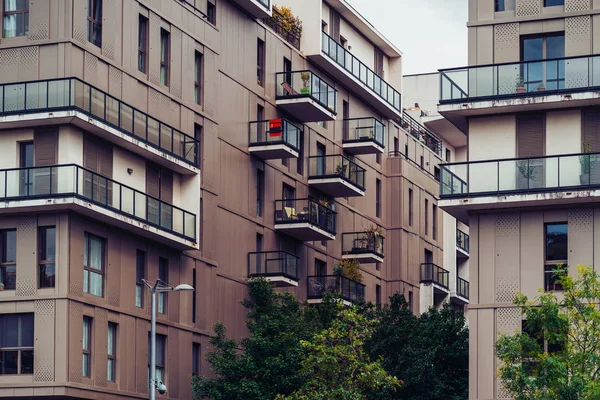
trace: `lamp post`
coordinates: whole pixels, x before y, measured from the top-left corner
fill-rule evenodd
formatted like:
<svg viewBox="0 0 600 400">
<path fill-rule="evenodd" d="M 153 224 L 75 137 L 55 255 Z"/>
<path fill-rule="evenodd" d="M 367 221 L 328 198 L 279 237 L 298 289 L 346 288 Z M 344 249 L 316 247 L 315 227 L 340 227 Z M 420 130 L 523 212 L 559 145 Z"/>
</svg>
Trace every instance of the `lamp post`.
<svg viewBox="0 0 600 400">
<path fill-rule="evenodd" d="M 153 284 L 143 279 L 142 280 L 145 285 L 152 292 L 151 303 L 151 333 L 150 366 L 150 400 L 156 400 L 156 390 L 159 390 L 161 394 L 166 392 L 166 387 L 162 381 L 158 382 L 156 380 L 156 305 L 157 293 L 169 292 L 172 291 L 194 291 L 193 287 L 187 284 L 181 284 L 174 287 L 159 279 Z"/>
</svg>

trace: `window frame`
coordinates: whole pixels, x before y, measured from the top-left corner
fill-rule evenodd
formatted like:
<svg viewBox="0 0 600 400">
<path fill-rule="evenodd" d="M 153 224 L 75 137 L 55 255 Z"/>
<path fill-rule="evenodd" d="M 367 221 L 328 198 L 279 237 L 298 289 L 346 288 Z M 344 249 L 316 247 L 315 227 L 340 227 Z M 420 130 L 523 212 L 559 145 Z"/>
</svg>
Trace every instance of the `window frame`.
<svg viewBox="0 0 600 400">
<path fill-rule="evenodd" d="M 376 178 L 376 202 L 375 207 L 376 205 L 375 215 L 378 219 L 382 217 L 381 209 L 382 193 L 382 181 L 378 178 Z"/>
<path fill-rule="evenodd" d="M 85 258 L 85 249 L 84 252 L 84 282 L 85 280 L 85 274 L 88 273 L 88 287 L 86 292 L 84 284 L 83 292 L 93 296 L 100 297 L 104 297 L 105 287 L 104 282 L 105 284 L 106 254 L 106 239 L 97 235 L 85 231 L 84 236 L 84 250 L 87 245 L 88 250 L 87 255 L 87 261 Z M 91 239 L 96 238 L 101 241 L 101 254 L 102 256 L 100 270 L 98 270 L 89 266 L 90 257 Z M 101 275 L 101 285 L 102 292 L 99 296 L 90 292 L 90 273 Z"/>
<path fill-rule="evenodd" d="M 14 228 L 12 229 L 8 229 L 0 230 L 0 284 L 3 286 L 1 290 L 16 290 L 17 257 L 16 229 Z M 7 251 L 7 233 L 14 233 L 15 251 L 14 260 L 8 260 Z M 9 267 L 14 267 L 14 284 L 7 288 L 8 275 L 7 268 L 11 268 Z"/>
<path fill-rule="evenodd" d="M 156 333 L 156 362 L 155 364 L 157 373 L 159 370 L 160 374 L 156 373 L 156 379 L 164 381 L 165 377 L 166 362 L 167 350 L 167 337 L 168 336 Z M 150 364 L 151 342 L 150 331 L 148 334 L 148 385 L 150 388 Z M 162 349 L 162 354 L 159 353 L 158 349 Z M 162 342 L 162 346 L 159 346 L 159 342 L 163 341 Z M 158 362 L 162 359 L 162 363 Z"/>
<path fill-rule="evenodd" d="M 88 0 L 87 5 L 88 10 L 87 19 L 87 41 L 100 48 L 102 48 L 102 26 L 103 4 L 103 0 Z M 95 7 L 98 3 L 100 6 L 100 20 L 96 20 L 94 17 L 95 11 Z M 99 41 L 95 41 L 94 38 L 97 37 L 93 34 L 99 29 Z"/>
<path fill-rule="evenodd" d="M 437 215 L 438 211 L 437 208 L 438 208 L 436 204 L 433 203 L 432 206 L 432 238 L 433 240 L 437 240 Z"/>
<path fill-rule="evenodd" d="M 160 83 L 165 86 L 169 87 L 170 83 L 170 32 L 163 28 L 161 28 L 160 33 Z M 165 72 L 165 80 L 163 83 L 163 68 Z M 164 59 L 162 58 L 164 54 Z"/>
<path fill-rule="evenodd" d="M 412 227 L 413 225 L 413 216 L 414 198 L 413 189 L 409 187 L 408 192 L 408 209 L 409 207 L 408 214 L 408 220 L 409 226 Z"/>
<path fill-rule="evenodd" d="M 139 13 L 138 24 L 138 71 L 146 74 L 148 71 L 148 39 L 149 29 L 148 31 L 149 22 L 147 17 Z M 140 43 L 140 34 L 142 31 L 142 22 L 144 26 L 143 28 L 144 34 L 143 43 Z M 140 69 L 140 56 L 143 56 L 143 69 Z"/>
<path fill-rule="evenodd" d="M 116 383 L 116 374 L 117 352 L 118 324 L 113 322 L 108 322 L 107 351 L 107 381 L 111 382 Z M 111 342 L 110 338 L 112 334 L 112 350 L 110 346 Z M 111 377 L 111 372 L 112 374 L 112 380 Z"/>
<path fill-rule="evenodd" d="M 265 52 L 266 54 L 265 47 L 265 41 L 257 37 L 257 50 L 256 54 L 257 56 L 257 84 L 262 87 L 265 87 Z"/>
<path fill-rule="evenodd" d="M 202 87 L 203 87 L 202 83 L 203 79 L 202 80 L 203 72 L 203 54 L 196 50 L 194 56 L 194 87 L 195 103 L 198 105 L 202 105 L 203 101 L 202 96 Z"/>
<path fill-rule="evenodd" d="M 38 252 L 39 256 L 38 265 L 38 289 L 47 288 L 54 288 L 56 283 L 56 226 L 42 226 L 38 228 Z M 48 230 L 54 230 L 54 237 L 55 239 L 53 244 L 54 248 L 54 259 L 47 259 L 46 254 Z M 42 284 L 49 279 L 46 275 L 46 269 L 48 265 L 52 265 L 53 269 L 53 280 L 51 284 Z M 44 272 L 44 276 L 43 278 L 42 272 Z"/>
<path fill-rule="evenodd" d="M 137 308 L 144 308 L 144 302 L 145 298 L 144 293 L 145 286 L 143 282 L 138 275 L 139 269 L 139 263 L 140 257 L 143 257 L 142 266 L 142 279 L 146 276 L 147 272 L 147 261 L 146 252 L 142 250 L 137 249 L 136 252 L 136 296 L 135 300 Z"/>
<path fill-rule="evenodd" d="M 158 266 L 158 278 L 164 282 L 168 282 L 168 274 L 169 262 L 168 258 L 164 257 L 159 257 Z M 165 315 L 168 309 L 166 292 L 159 292 L 158 294 L 157 309 L 157 313 Z M 164 265 L 164 274 L 161 274 L 161 265 Z M 161 263 L 164 261 L 164 264 Z"/>
<path fill-rule="evenodd" d="M 568 273 L 568 222 L 564 221 L 559 222 L 544 223 L 544 291 L 562 291 L 563 289 L 561 284 L 557 282 L 558 277 L 554 271 L 558 269 L 563 271 L 563 273 Z M 548 259 L 548 226 L 565 225 L 567 230 L 567 249 L 566 251 L 567 259 Z"/>
<path fill-rule="evenodd" d="M 92 374 L 91 369 L 93 364 L 92 361 L 92 350 L 93 322 L 93 318 L 88 316 L 83 316 L 82 333 L 82 377 L 90 378 Z M 87 326 L 87 338 L 85 332 L 86 324 Z M 87 366 L 87 370 L 85 369 Z M 83 360 L 86 359 L 86 361 Z"/>
<path fill-rule="evenodd" d="M 209 0 L 207 0 L 207 4 L 206 17 L 207 21 L 213 25 L 216 26 L 216 5 L 213 1 Z"/>
<path fill-rule="evenodd" d="M 29 36 L 29 0 L 24 0 L 25 8 L 8 11 L 6 11 L 6 0 L 1 0 L 2 2 L 2 33 L 2 38 L 6 38 L 6 39 L 19 37 L 24 36 Z M 17 15 L 17 18 L 22 17 L 22 32 L 17 31 L 14 36 L 6 36 L 5 32 L 6 16 Z"/>
<path fill-rule="evenodd" d="M 425 235 L 427 236 L 429 233 L 429 200 L 427 199 L 425 199 L 424 212 L 425 212 L 424 219 L 424 227 Z"/>
<path fill-rule="evenodd" d="M 256 172 L 257 185 L 257 189 L 256 196 L 257 194 L 256 203 L 256 217 L 264 217 L 265 187 L 265 174 L 263 169 L 257 167 Z"/>
<path fill-rule="evenodd" d="M 201 373 L 201 344 L 197 342 L 193 342 L 192 345 L 192 376 L 199 376 Z"/>
<path fill-rule="evenodd" d="M 4 324 L 9 322 L 5 321 L 6 317 L 15 315 L 18 320 L 17 325 L 17 346 L 11 346 L 3 347 L 1 342 L 0 345 L 0 354 L 6 352 L 17 352 L 17 360 L 16 373 L 4 373 L 0 369 L 0 376 L 28 375 L 32 375 L 35 371 L 34 356 L 34 337 L 32 340 L 31 346 L 23 345 L 23 334 L 26 328 L 23 328 L 23 316 L 29 316 L 31 319 L 31 325 L 32 329 L 35 329 L 35 322 L 34 313 L 14 313 L 12 314 L 4 314 L 0 315 L 0 329 L 2 329 Z M 31 352 L 31 373 L 23 373 L 23 352 Z"/>
</svg>

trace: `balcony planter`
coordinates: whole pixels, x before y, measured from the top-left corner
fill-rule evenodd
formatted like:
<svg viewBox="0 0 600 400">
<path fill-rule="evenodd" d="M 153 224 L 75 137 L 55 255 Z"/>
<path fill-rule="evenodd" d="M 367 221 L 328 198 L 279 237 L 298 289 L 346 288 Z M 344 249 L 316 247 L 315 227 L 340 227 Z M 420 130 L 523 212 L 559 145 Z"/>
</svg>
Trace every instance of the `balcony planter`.
<svg viewBox="0 0 600 400">
<path fill-rule="evenodd" d="M 515 87 L 516 85 L 516 93 L 524 93 L 527 91 L 524 85 L 524 81 L 522 77 L 519 74 L 516 78 Z"/>
<path fill-rule="evenodd" d="M 349 259 L 345 260 L 341 260 L 339 264 L 333 266 L 334 275 L 338 275 L 355 281 L 361 283 L 363 278 L 362 274 L 360 270 L 360 261 L 353 259 Z"/>
<path fill-rule="evenodd" d="M 537 88 L 538 91 L 545 91 L 546 89 L 545 85 L 544 84 L 540 84 Z"/>
<path fill-rule="evenodd" d="M 310 76 L 309 72 L 305 71 L 301 72 L 300 76 L 302 81 L 303 81 L 303 86 L 301 89 L 301 94 L 306 95 L 310 95 L 310 88 L 309 86 Z"/>
</svg>

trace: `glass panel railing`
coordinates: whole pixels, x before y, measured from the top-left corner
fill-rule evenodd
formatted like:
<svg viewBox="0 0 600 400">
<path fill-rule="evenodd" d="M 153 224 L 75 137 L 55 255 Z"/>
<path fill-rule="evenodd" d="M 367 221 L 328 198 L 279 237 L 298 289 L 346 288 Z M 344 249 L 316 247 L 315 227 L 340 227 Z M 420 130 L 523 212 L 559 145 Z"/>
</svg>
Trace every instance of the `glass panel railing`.
<svg viewBox="0 0 600 400">
<path fill-rule="evenodd" d="M 448 271 L 437 265 L 432 263 L 422 263 L 420 271 L 420 283 L 428 283 L 432 282 L 441 286 L 448 289 L 449 285 L 449 271 Z"/>
<path fill-rule="evenodd" d="M 276 99 L 310 97 L 331 112 L 336 113 L 337 95 L 337 90 L 311 71 L 305 70 L 304 71 L 282 72 L 276 74 Z"/>
<path fill-rule="evenodd" d="M 400 93 L 395 90 L 392 86 L 382 79 L 372 70 L 351 53 L 324 32 L 322 32 L 322 52 L 353 76 L 365 85 L 375 94 L 397 111 L 401 111 L 401 98 Z"/>
<path fill-rule="evenodd" d="M 458 295 L 467 299 L 469 299 L 469 282 L 459 277 L 457 277 L 457 286 L 456 291 Z"/>
<path fill-rule="evenodd" d="M 457 229 L 456 234 L 456 239 L 457 247 L 458 247 L 467 253 L 469 253 L 469 235 L 459 229 Z"/>
<path fill-rule="evenodd" d="M 285 144 L 297 151 L 299 151 L 300 145 L 300 136 L 301 130 L 299 127 L 287 120 L 282 118 L 277 119 L 249 122 L 249 146 L 261 146 L 277 144 Z"/>
<path fill-rule="evenodd" d="M 284 251 L 274 251 L 272 252 L 257 252 L 249 253 L 249 266 L 248 277 L 266 276 L 284 276 L 294 280 L 298 280 L 298 271 L 299 257 Z"/>
<path fill-rule="evenodd" d="M 329 275 L 325 276 L 307 276 L 307 299 L 322 299 L 326 293 L 331 293 L 339 295 L 343 299 L 348 301 L 357 302 L 364 301 L 365 293 L 365 285 L 342 276 L 338 275 Z"/>
<path fill-rule="evenodd" d="M 285 200 L 275 200 L 275 224 L 279 224 L 308 223 L 314 226 L 334 235 L 336 234 L 336 212 L 330 209 L 329 207 L 311 199 L 285 199 Z"/>
<path fill-rule="evenodd" d="M 365 189 L 365 178 L 366 170 L 351 160 L 341 155 L 328 155 L 324 156 L 313 156 L 309 157 L 309 179 L 328 178 L 333 178 L 337 177 L 341 178 L 363 190 Z"/>
<path fill-rule="evenodd" d="M 384 257 L 384 237 L 378 234 L 371 232 L 354 232 L 350 233 L 344 233 L 342 236 L 342 254 L 345 255 L 368 254 L 375 254 L 381 257 Z"/>
<path fill-rule="evenodd" d="M 76 78 L 61 79 L 16 83 L 0 85 L 0 115 L 47 111 L 70 110 L 75 109 L 103 122 L 118 130 L 176 158 L 195 166 L 198 166 L 198 140 L 170 126 L 152 118 L 147 114 L 128 105 L 114 97 Z"/>
<path fill-rule="evenodd" d="M 349 143 L 354 142 L 373 141 L 382 147 L 385 147 L 385 127 L 381 122 L 374 118 L 356 118 L 352 119 L 345 119 L 343 122 L 343 141 Z"/>
</svg>

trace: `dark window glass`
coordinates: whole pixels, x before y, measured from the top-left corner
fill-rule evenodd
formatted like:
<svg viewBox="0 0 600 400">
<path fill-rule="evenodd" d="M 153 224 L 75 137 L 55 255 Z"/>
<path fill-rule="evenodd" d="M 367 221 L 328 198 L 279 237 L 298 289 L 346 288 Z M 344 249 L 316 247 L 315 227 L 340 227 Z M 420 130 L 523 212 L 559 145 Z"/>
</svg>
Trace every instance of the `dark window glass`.
<svg viewBox="0 0 600 400">
<path fill-rule="evenodd" d="M 207 19 L 211 24 L 216 25 L 216 5 L 210 0 L 207 3 Z"/>
<path fill-rule="evenodd" d="M 496 12 L 500 12 L 505 11 L 505 0 L 495 0 L 495 10 Z"/>
<path fill-rule="evenodd" d="M 112 382 L 116 382 L 116 354 L 117 328 L 117 324 L 110 322 L 108 324 L 107 356 L 107 380 Z"/>
<path fill-rule="evenodd" d="M 199 343 L 193 343 L 192 354 L 192 375 L 199 375 L 200 373 L 201 348 L 201 347 Z"/>
<path fill-rule="evenodd" d="M 158 274 L 158 278 L 164 282 L 168 282 L 168 259 L 161 257 L 159 257 Z M 166 292 L 162 292 L 158 294 L 158 312 L 163 314 L 166 313 Z"/>
<path fill-rule="evenodd" d="M 194 69 L 195 67 L 194 74 L 194 88 L 195 100 L 196 104 L 200 105 L 202 98 L 202 62 L 203 58 L 200 52 L 196 51 L 195 54 Z"/>
<path fill-rule="evenodd" d="M 33 374 L 33 370 L 34 366 L 33 362 L 34 328 L 34 317 L 33 313 L 28 313 L 24 314 L 6 314 L 0 315 L 0 375 L 15 374 Z"/>
<path fill-rule="evenodd" d="M 568 227 L 567 223 L 561 223 L 557 224 L 546 224 L 546 261 L 566 261 L 568 258 Z"/>
<path fill-rule="evenodd" d="M 83 353 L 82 364 L 82 376 L 87 377 L 91 377 L 91 368 L 92 346 L 92 318 L 84 315 L 83 320 L 82 350 Z"/>
<path fill-rule="evenodd" d="M 29 0 L 3 0 L 3 38 L 10 38 L 20 36 L 27 36 L 29 33 L 29 12 L 28 8 L 29 4 Z"/>
<path fill-rule="evenodd" d="M 102 297 L 103 295 L 104 263 L 105 253 L 105 241 L 104 239 L 86 232 L 84 236 L 84 273 L 83 292 Z"/>
<path fill-rule="evenodd" d="M 197 278 L 197 273 L 195 267 L 193 270 L 192 283 L 193 289 L 194 289 L 192 293 L 192 323 L 196 323 L 197 303 L 197 284 L 196 286 Z"/>
<path fill-rule="evenodd" d="M 144 284 L 142 280 L 145 276 L 146 260 L 146 256 L 145 251 L 137 250 L 136 255 L 136 307 L 143 307 L 144 303 Z"/>
<path fill-rule="evenodd" d="M 102 47 L 102 0 L 88 0 L 88 12 L 87 23 L 88 21 L 87 29 L 88 41 L 99 47 Z"/>
<path fill-rule="evenodd" d="M 147 70 L 147 52 L 148 48 L 147 44 L 148 34 L 148 18 L 142 15 L 139 15 L 138 30 L 138 71 L 145 73 Z"/>
<path fill-rule="evenodd" d="M 555 6 L 559 6 L 564 5 L 564 0 L 544 0 L 544 6 L 546 7 Z"/>
<path fill-rule="evenodd" d="M 15 290 L 16 286 L 16 230 L 7 230 L 3 231 L 0 231 L 0 290 Z"/>
<path fill-rule="evenodd" d="M 264 80 L 265 72 L 264 68 L 265 64 L 265 42 L 260 39 L 257 39 L 257 84 L 264 87 Z"/>
<path fill-rule="evenodd" d="M 264 199 L 264 171 L 260 169 L 256 169 L 257 189 L 256 197 L 257 195 L 256 206 L 256 217 L 263 217 Z"/>
<path fill-rule="evenodd" d="M 164 382 L 165 378 L 166 354 L 166 336 L 160 334 L 156 334 L 156 380 Z M 151 342 L 150 333 L 148 336 L 148 375 L 150 378 L 150 364 Z"/>
<path fill-rule="evenodd" d="M 381 194 L 382 196 L 381 189 L 381 181 L 380 179 L 376 179 L 376 217 L 381 217 Z"/>
<path fill-rule="evenodd" d="M 170 36 L 169 32 L 161 28 L 160 35 L 160 47 L 161 51 L 160 56 L 160 80 L 162 85 L 169 86 L 169 77 L 170 55 L 169 42 Z"/>
<path fill-rule="evenodd" d="M 56 249 L 56 231 L 55 227 L 41 227 L 38 232 L 39 250 L 40 257 L 39 264 L 39 283 L 38 281 L 39 288 L 51 288 L 55 287 L 55 271 Z"/>
<path fill-rule="evenodd" d="M 409 222 L 409 226 L 412 226 L 413 224 L 413 190 L 409 188 L 408 199 L 408 206 Z"/>
</svg>

